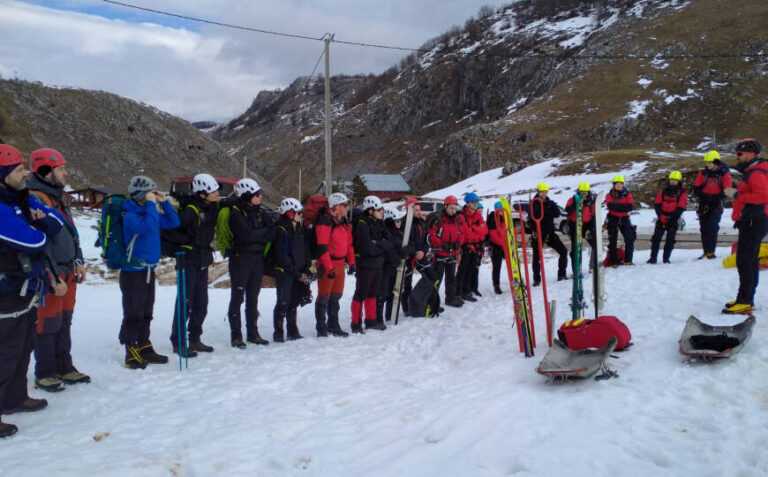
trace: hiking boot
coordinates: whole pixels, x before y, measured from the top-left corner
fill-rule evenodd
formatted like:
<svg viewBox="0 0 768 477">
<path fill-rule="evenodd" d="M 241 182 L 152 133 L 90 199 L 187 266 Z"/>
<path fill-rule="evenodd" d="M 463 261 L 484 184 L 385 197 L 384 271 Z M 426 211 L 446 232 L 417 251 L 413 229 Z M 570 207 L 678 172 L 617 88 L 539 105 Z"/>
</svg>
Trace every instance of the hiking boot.
<svg viewBox="0 0 768 477">
<path fill-rule="evenodd" d="M 623 264 L 621 265 L 628 266 L 634 266 L 634 263 L 631 261 L 625 261 L 621 263 Z"/>
<path fill-rule="evenodd" d="M 494 289 L 495 294 L 499 294 L 499 295 L 503 293 L 503 292 L 499 286 L 495 286 Z"/>
<path fill-rule="evenodd" d="M 246 343 L 245 343 L 241 337 L 235 337 L 231 339 L 231 346 L 235 348 L 242 349 L 246 349 L 247 347 Z"/>
<path fill-rule="evenodd" d="M 365 328 L 367 329 L 371 329 L 383 331 L 387 329 L 386 325 L 382 322 L 378 321 L 372 321 L 366 320 L 365 323 Z"/>
<path fill-rule="evenodd" d="M 473 296 L 470 294 L 465 294 L 467 295 L 463 295 L 461 299 L 465 301 L 472 302 L 477 302 L 477 299 Z"/>
<path fill-rule="evenodd" d="M 655 264 L 657 263 L 657 259 L 653 258 L 649 258 L 646 263 L 651 264 Z"/>
<path fill-rule="evenodd" d="M 318 338 L 323 337 L 329 337 L 327 328 L 317 329 L 317 336 Z"/>
<path fill-rule="evenodd" d="M 273 336 L 273 342 L 278 343 L 283 343 L 285 342 L 285 338 L 283 334 L 284 333 L 277 334 L 279 333 L 274 333 Z"/>
<path fill-rule="evenodd" d="M 445 301 L 445 305 L 448 306 L 452 307 L 459 308 L 463 306 L 463 302 L 457 298 L 453 298 Z"/>
<path fill-rule="evenodd" d="M 168 364 L 168 356 L 159 354 L 155 351 L 150 341 L 148 343 L 140 347 L 140 351 L 141 355 L 148 364 Z"/>
<path fill-rule="evenodd" d="M 365 332 L 362 326 L 362 323 L 352 323 L 351 326 L 351 330 L 353 334 L 365 334 Z"/>
<path fill-rule="evenodd" d="M 712 259 L 716 259 L 717 257 L 715 253 L 714 253 L 711 252 L 706 254 L 706 258 L 710 260 Z"/>
<path fill-rule="evenodd" d="M 473 294 L 478 297 L 482 297 L 482 294 L 477 290 L 473 290 Z"/>
<path fill-rule="evenodd" d="M 17 433 L 18 429 L 15 425 L 7 423 L 0 422 L 0 438 L 4 438 L 9 437 Z"/>
<path fill-rule="evenodd" d="M 73 370 L 58 376 L 66 384 L 71 385 L 81 383 L 91 383 L 91 377 L 83 373 L 82 373 L 75 369 Z"/>
<path fill-rule="evenodd" d="M 140 351 L 138 346 L 126 346 L 126 355 L 124 364 L 126 368 L 133 369 L 145 369 L 148 364 L 141 355 Z"/>
<path fill-rule="evenodd" d="M 534 279 L 532 286 L 535 287 L 536 287 L 540 286 L 541 282 L 541 279 Z"/>
<path fill-rule="evenodd" d="M 708 258 L 708 253 L 705 253 L 703 254 L 697 258 L 697 260 L 701 260 L 705 258 Z"/>
<path fill-rule="evenodd" d="M 66 388 L 64 388 L 62 380 L 56 377 L 45 377 L 47 378 L 35 379 L 35 387 L 44 391 L 54 393 L 63 391 Z"/>
<path fill-rule="evenodd" d="M 48 404 L 47 400 L 41 399 L 27 398 L 18 406 L 14 408 L 8 409 L 3 409 L 1 414 L 8 415 L 18 413 L 23 413 L 36 412 L 42 410 L 46 408 Z"/>
<path fill-rule="evenodd" d="M 750 304 L 738 303 L 734 303 L 722 310 L 722 313 L 727 314 L 751 315 L 754 307 Z"/>
<path fill-rule="evenodd" d="M 339 327 L 333 328 L 335 327 L 332 327 L 328 329 L 328 331 L 332 336 L 337 337 L 347 337 L 350 335 Z"/>
<path fill-rule="evenodd" d="M 303 339 L 303 336 L 297 331 L 295 332 L 288 332 L 287 335 L 287 340 L 289 341 L 293 341 Z"/>
<path fill-rule="evenodd" d="M 183 358 L 193 358 L 198 356 L 197 352 L 191 349 L 182 350 L 181 353 L 177 346 L 173 346 L 173 353 L 178 355 Z"/>
<path fill-rule="evenodd" d="M 256 334 L 255 336 L 251 336 L 247 337 L 247 342 L 258 345 L 269 345 L 269 341 L 261 337 L 260 335 Z"/>
<path fill-rule="evenodd" d="M 189 346 L 190 351 L 199 353 L 203 352 L 206 353 L 210 353 L 214 351 L 214 347 L 206 345 L 200 340 L 194 341 L 191 340 Z"/>
<path fill-rule="evenodd" d="M 730 307 L 737 303 L 737 300 L 731 300 L 727 302 L 726 302 L 724 306 L 726 308 Z"/>
<path fill-rule="evenodd" d="M 663 259 L 663 263 L 666 264 L 671 264 L 670 260 L 668 259 Z"/>
</svg>

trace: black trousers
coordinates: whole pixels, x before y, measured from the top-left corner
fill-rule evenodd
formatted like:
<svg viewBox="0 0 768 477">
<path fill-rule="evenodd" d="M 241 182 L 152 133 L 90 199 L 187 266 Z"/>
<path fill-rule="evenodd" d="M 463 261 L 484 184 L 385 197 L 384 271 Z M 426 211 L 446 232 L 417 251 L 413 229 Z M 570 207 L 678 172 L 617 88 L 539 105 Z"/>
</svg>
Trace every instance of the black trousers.
<svg viewBox="0 0 768 477">
<path fill-rule="evenodd" d="M 28 398 L 27 389 L 27 373 L 33 348 L 34 330 L 36 315 L 36 310 L 34 309 L 17 318 L 10 318 L 0 319 L 0 415 L 3 409 L 9 410 L 18 407 Z"/>
<path fill-rule="evenodd" d="M 383 268 L 379 291 L 377 298 L 377 320 L 390 319 L 394 298 L 394 291 L 397 269 L 396 267 L 390 264 L 385 264 Z"/>
<path fill-rule="evenodd" d="M 299 335 L 297 320 L 297 310 L 299 303 L 299 299 L 303 291 L 303 284 L 293 275 L 286 273 L 278 273 L 276 279 L 277 292 L 276 303 L 273 311 L 274 331 L 274 336 L 283 337 L 283 321 L 287 320 L 287 332 L 289 337 Z"/>
<path fill-rule="evenodd" d="M 492 245 L 491 248 L 492 272 L 492 280 L 494 288 L 500 288 L 500 278 L 502 266 L 505 260 L 504 256 L 504 252 L 502 248 L 496 245 Z"/>
<path fill-rule="evenodd" d="M 764 216 L 753 219 L 739 222 L 739 230 L 737 252 L 737 267 L 740 281 L 737 302 L 745 304 L 754 304 L 754 298 L 759 281 L 759 252 L 762 240 L 768 232 L 768 219 Z"/>
<path fill-rule="evenodd" d="M 242 338 L 241 311 L 241 304 L 245 301 L 246 332 L 249 339 L 258 336 L 257 324 L 259 315 L 258 304 L 264 270 L 264 262 L 262 254 L 240 254 L 231 256 L 229 263 L 229 268 L 231 283 L 231 292 L 228 313 L 231 334 L 232 338 Z"/>
<path fill-rule="evenodd" d="M 177 264 L 177 268 L 179 266 L 183 267 L 186 274 L 185 290 L 187 306 L 187 316 L 184 318 L 187 323 L 187 328 L 190 341 L 195 342 L 199 341 L 203 333 L 203 324 L 207 314 L 208 302 L 208 267 L 202 267 L 187 263 Z M 176 305 L 170 338 L 172 345 L 176 346 L 178 343 L 179 319 L 178 304 L 180 297 L 177 291 Z"/>
<path fill-rule="evenodd" d="M 672 227 L 668 224 L 664 224 L 657 220 L 651 240 L 651 252 L 650 256 L 653 261 L 656 261 L 662 239 L 666 232 L 666 239 L 663 251 L 663 260 L 668 261 L 674 248 L 677 231 L 677 226 Z"/>
<path fill-rule="evenodd" d="M 72 313 L 65 311 L 62 315 L 62 321 L 60 329 L 54 333 L 35 334 L 35 344 L 34 348 L 35 362 L 35 375 L 37 379 L 51 377 L 57 374 L 65 374 L 75 370 L 72 360 L 71 353 L 71 335 Z"/>
<path fill-rule="evenodd" d="M 119 279 L 122 296 L 123 318 L 119 338 L 121 344 L 134 346 L 144 344 L 150 341 L 150 325 L 153 318 L 153 312 L 155 300 L 155 273 L 152 269 L 150 272 L 144 271 L 131 272 L 121 271 Z"/>
<path fill-rule="evenodd" d="M 367 298 L 376 298 L 380 290 L 382 275 L 382 268 L 361 268 L 357 270 L 356 279 L 356 288 L 353 296 L 353 300 L 358 301 L 363 301 Z"/>
<path fill-rule="evenodd" d="M 406 263 L 406 267 L 405 272 L 403 277 L 401 294 L 400 301 L 402 308 L 403 312 L 407 314 L 408 312 L 408 300 L 413 288 L 413 278 L 414 268 L 409 259 Z"/>
<path fill-rule="evenodd" d="M 480 261 L 480 254 L 465 247 L 463 251 L 457 273 L 457 293 L 462 296 L 472 293 L 476 288 L 475 271 L 478 269 Z"/>
<path fill-rule="evenodd" d="M 439 257 L 436 262 L 435 266 L 436 272 L 438 277 L 444 278 L 445 284 L 445 300 L 456 300 L 458 292 L 457 268 L 455 259 L 451 257 L 449 258 Z"/>
<path fill-rule="evenodd" d="M 700 208 L 699 213 L 700 229 L 703 252 L 706 253 L 714 253 L 717 245 L 717 237 L 719 232 L 721 219 L 723 212 L 722 206 L 716 206 L 718 207 L 706 208 Z"/>
<path fill-rule="evenodd" d="M 625 248 L 625 262 L 633 262 L 634 245 L 636 237 L 635 229 L 629 217 L 617 218 L 619 217 L 609 216 L 607 222 L 609 240 L 608 255 L 609 260 L 613 263 L 618 263 L 617 255 L 618 235 L 620 232 L 624 240 Z"/>
<path fill-rule="evenodd" d="M 566 272 L 568 261 L 568 253 L 567 249 L 559 237 L 556 232 L 552 232 L 547 236 L 542 238 L 542 244 L 548 246 L 554 250 L 559 254 L 558 267 L 558 278 L 566 276 Z M 538 246 L 538 241 L 532 238 L 533 252 L 533 261 L 532 266 L 534 281 L 540 281 L 541 277 L 540 262 Z"/>
</svg>

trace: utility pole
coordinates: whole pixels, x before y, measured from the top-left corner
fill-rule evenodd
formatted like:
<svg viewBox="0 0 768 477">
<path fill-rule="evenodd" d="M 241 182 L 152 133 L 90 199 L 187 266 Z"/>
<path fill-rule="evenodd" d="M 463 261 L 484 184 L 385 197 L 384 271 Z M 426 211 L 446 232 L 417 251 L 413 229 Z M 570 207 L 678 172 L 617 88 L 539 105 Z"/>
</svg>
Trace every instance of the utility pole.
<svg viewBox="0 0 768 477">
<path fill-rule="evenodd" d="M 302 201 L 302 168 L 299 168 L 298 173 L 298 199 Z"/>
<path fill-rule="evenodd" d="M 246 156 L 243 156 L 243 167 L 242 178 L 246 178 L 247 176 L 247 162 L 248 160 Z"/>
<path fill-rule="evenodd" d="M 325 53 L 324 51 L 325 61 L 325 193 L 328 198 L 332 193 L 332 135 L 331 112 L 331 91 L 330 68 L 330 46 L 335 36 L 329 33 L 325 37 Z"/>
<path fill-rule="evenodd" d="M 483 171 L 483 153 L 481 148 L 479 151 L 479 172 L 482 173 Z"/>
</svg>

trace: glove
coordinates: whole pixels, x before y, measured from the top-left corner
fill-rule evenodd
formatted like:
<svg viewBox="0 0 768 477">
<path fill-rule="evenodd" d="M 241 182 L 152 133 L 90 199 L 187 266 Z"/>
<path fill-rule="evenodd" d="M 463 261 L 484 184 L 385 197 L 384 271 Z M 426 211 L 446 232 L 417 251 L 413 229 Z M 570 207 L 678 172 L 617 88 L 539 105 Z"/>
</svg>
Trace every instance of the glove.
<svg viewBox="0 0 768 477">
<path fill-rule="evenodd" d="M 348 269 L 347 274 L 351 276 L 356 274 L 356 266 L 354 265 L 349 265 Z"/>
</svg>

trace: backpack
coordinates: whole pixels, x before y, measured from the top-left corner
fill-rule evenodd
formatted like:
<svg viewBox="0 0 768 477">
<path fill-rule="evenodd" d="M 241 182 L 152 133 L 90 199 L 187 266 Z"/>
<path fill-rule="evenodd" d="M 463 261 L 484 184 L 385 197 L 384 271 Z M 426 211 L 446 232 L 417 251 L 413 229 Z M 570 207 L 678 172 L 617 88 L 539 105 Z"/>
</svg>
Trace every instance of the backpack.
<svg viewBox="0 0 768 477">
<path fill-rule="evenodd" d="M 171 230 L 161 230 L 161 257 L 176 258 L 176 255 L 185 250 L 184 246 L 188 245 L 188 236 L 181 230 L 181 226 Z M 198 219 L 198 225 L 200 221 L 200 209 L 192 203 L 190 198 L 186 200 L 182 199 L 177 205 L 173 204 L 179 216 L 184 209 L 188 207 L 194 211 Z"/>
<path fill-rule="evenodd" d="M 105 197 L 103 204 L 98 229 L 98 238 L 96 242 L 96 246 L 102 249 L 101 256 L 110 270 L 118 270 L 131 263 L 131 252 L 134 238 L 130 243 L 126 244 L 124 240 L 123 225 L 124 212 L 123 207 L 128 198 L 123 195 L 116 194 Z"/>
<path fill-rule="evenodd" d="M 558 337 L 570 350 L 580 350 L 590 348 L 600 348 L 606 345 L 613 336 L 617 339 L 616 351 L 624 350 L 631 345 L 631 333 L 628 327 L 620 320 L 614 316 L 600 316 L 594 320 L 583 319 L 579 320 L 571 320 L 564 323 L 558 331 Z"/>
<path fill-rule="evenodd" d="M 233 234 L 229 224 L 232 206 L 227 206 L 220 209 L 217 216 L 215 231 L 215 247 L 223 256 L 228 257 L 233 245 Z"/>
<path fill-rule="evenodd" d="M 314 260 L 319 258 L 319 254 L 315 230 L 315 226 L 318 218 L 325 214 L 328 208 L 328 200 L 323 194 L 316 194 L 308 197 L 304 205 L 303 216 L 303 222 L 305 235 L 309 247 L 310 257 Z"/>
</svg>

